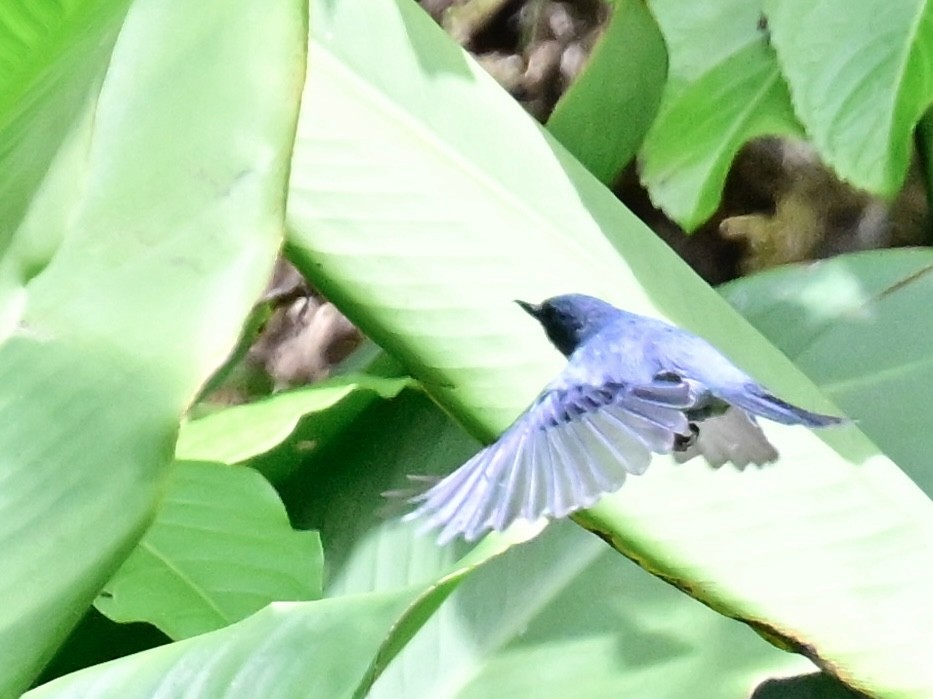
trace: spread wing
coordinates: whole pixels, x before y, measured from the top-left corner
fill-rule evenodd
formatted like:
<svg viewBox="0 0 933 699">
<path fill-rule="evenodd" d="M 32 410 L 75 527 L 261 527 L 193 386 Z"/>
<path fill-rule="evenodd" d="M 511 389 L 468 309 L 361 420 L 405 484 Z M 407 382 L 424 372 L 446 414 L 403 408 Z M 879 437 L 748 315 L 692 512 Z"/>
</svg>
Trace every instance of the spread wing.
<svg viewBox="0 0 933 699">
<path fill-rule="evenodd" d="M 603 495 L 620 489 L 627 475 L 644 473 L 654 453 L 670 453 L 679 441 L 692 435 L 685 412 L 695 401 L 692 387 L 685 382 L 664 380 L 637 387 L 624 384 L 553 386 L 545 390 L 527 411 L 496 441 L 413 501 L 419 504 L 405 519 L 425 518 L 425 529 L 441 528 L 438 543 L 445 543 L 460 535 L 471 542 L 488 530 L 503 530 L 518 519 L 534 521 L 542 517 L 558 518 L 593 504 Z"/>
</svg>

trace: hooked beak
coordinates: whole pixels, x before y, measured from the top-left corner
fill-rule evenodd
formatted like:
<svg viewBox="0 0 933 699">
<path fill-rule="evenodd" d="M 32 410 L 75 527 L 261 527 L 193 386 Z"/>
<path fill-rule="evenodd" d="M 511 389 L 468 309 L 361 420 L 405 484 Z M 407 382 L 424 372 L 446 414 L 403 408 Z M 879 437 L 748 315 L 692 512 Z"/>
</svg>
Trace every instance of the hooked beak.
<svg viewBox="0 0 933 699">
<path fill-rule="evenodd" d="M 520 300 L 515 300 L 515 303 L 519 305 L 523 310 L 533 317 L 537 319 L 539 318 L 541 311 L 540 305 L 530 303 Z"/>
</svg>

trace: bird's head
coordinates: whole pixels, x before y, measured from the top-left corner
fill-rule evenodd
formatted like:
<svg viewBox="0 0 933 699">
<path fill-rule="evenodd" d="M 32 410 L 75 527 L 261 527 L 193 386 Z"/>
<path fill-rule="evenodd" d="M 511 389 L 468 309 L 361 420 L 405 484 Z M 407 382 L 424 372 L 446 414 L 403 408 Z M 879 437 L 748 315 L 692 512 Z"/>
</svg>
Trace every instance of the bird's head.
<svg viewBox="0 0 933 699">
<path fill-rule="evenodd" d="M 596 298 L 580 294 L 569 294 L 550 298 L 537 305 L 519 300 L 515 302 L 541 323 L 549 339 L 560 352 L 568 356 L 582 343 L 598 332 L 620 314 L 619 310 L 608 303 Z"/>
</svg>

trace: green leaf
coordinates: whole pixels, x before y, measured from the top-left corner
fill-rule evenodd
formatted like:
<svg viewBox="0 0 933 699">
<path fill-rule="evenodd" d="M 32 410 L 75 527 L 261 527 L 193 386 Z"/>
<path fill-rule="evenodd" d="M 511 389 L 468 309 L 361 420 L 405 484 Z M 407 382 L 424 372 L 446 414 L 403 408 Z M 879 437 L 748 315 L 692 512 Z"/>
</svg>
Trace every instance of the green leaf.
<svg viewBox="0 0 933 699">
<path fill-rule="evenodd" d="M 309 417 L 328 411 L 335 420 L 334 431 L 351 420 L 370 401 L 350 401 L 349 398 L 363 394 L 373 397 L 392 398 L 413 382 L 406 378 L 386 378 L 361 374 L 341 376 L 322 381 L 310 386 L 284 391 L 251 403 L 227 408 L 182 424 L 176 449 L 176 458 L 182 460 L 205 460 L 236 464 L 268 452 L 290 438 L 298 429 L 302 420 L 320 428 L 320 415 L 309 421 Z M 301 444 L 295 444 L 289 460 L 295 460 L 297 451 L 304 452 L 313 447 L 306 430 L 302 430 L 304 437 Z"/>
<path fill-rule="evenodd" d="M 453 696 L 469 699 L 494 696 L 651 697 L 655 699 L 715 699 L 747 697 L 761 677 L 811 671 L 812 665 L 807 659 L 775 649 L 744 625 L 721 616 L 656 579 L 579 528 L 564 522 L 554 525 L 541 537 L 490 563 L 465 582 L 375 685 L 372 697 Z"/>
<path fill-rule="evenodd" d="M 702 334 L 785 398 L 814 409 L 834 410 L 791 362 L 753 330 L 562 149 L 532 123 L 413 4 L 370 0 L 351 3 L 316 3 L 310 72 L 293 163 L 288 215 L 290 252 L 307 276 L 367 332 L 424 379 L 434 398 L 476 435 L 487 439 L 508 425 L 562 363 L 535 327 L 510 301 L 572 291 L 597 294 L 633 310 L 665 315 Z M 700 462 L 677 467 L 665 460 L 579 518 L 628 555 L 711 606 L 767 632 L 769 637 L 807 654 L 852 685 L 876 693 L 930 693 L 933 675 L 926 653 L 933 627 L 933 606 L 920 571 L 933 570 L 933 504 L 854 427 L 816 435 L 806 430 L 767 424 L 765 429 L 784 457 L 773 468 L 713 471 Z M 359 26 L 380 26 L 377 36 L 360 33 Z"/>
<path fill-rule="evenodd" d="M 370 671 L 370 661 L 397 618 L 416 600 L 421 590 L 406 590 L 379 594 L 302 603 L 277 603 L 230 627 L 140 653 L 68 675 L 25 694 L 30 699 L 62 699 L 92 696 L 96 699 L 193 696 L 222 698 L 253 697 L 350 697 Z"/>
<path fill-rule="evenodd" d="M 747 627 L 719 615 L 648 574 L 593 537 L 568 523 L 557 523 L 538 538 L 485 565 L 466 579 L 373 686 L 371 697 L 452 696 L 570 696 L 745 697 L 759 677 L 808 671 L 810 662 L 771 647 Z M 331 573 L 328 594 L 358 595 L 393 590 L 443 575 L 464 544 L 437 548 L 431 536 L 417 536 L 415 525 L 378 517 L 383 491 L 401 486 L 406 473 L 444 473 L 479 448 L 422 394 L 406 393 L 393 403 L 374 405 L 341 439 L 313 457 L 332 469 L 315 468 L 314 490 L 297 516 L 310 526 L 321 526 Z"/>
<path fill-rule="evenodd" d="M 199 696 L 224 697 L 362 697 L 383 669 L 458 584 L 478 566 L 528 535 L 521 533 L 486 540 L 436 582 L 378 594 L 347 596 L 310 602 L 275 603 L 248 618 L 229 627 L 96 666 L 63 677 L 25 694 L 30 699 L 83 697 L 132 699 L 136 697 L 188 696 L 192 690 Z"/>
<path fill-rule="evenodd" d="M 18 69 L 0 106 L 0 226 L 5 232 L 0 272 L 0 548 L 3 552 L 0 579 L 0 695 L 13 696 L 29 684 L 140 536 L 152 516 L 170 463 L 179 419 L 199 387 L 234 344 L 244 318 L 266 281 L 281 237 L 285 174 L 297 109 L 297 87 L 303 75 L 303 8 L 299 2 L 206 2 L 194 14 L 186 3 L 136 1 L 123 24 L 124 3 L 70 3 L 59 13 L 44 2 L 31 30 L 18 34 L 27 4 L 4 3 L 0 55 L 18 57 Z M 41 141 L 34 160 L 27 148 Z"/>
<path fill-rule="evenodd" d="M 816 3 L 800 0 L 763 1 L 773 43 L 791 91 L 795 110 L 824 160 L 844 179 L 861 188 L 889 197 L 895 195 L 903 182 L 912 153 L 912 133 L 916 123 L 933 100 L 933 73 L 930 69 L 930 55 L 933 50 L 933 8 L 922 0 L 890 3 L 882 1 L 851 3 L 838 0 Z"/>
<path fill-rule="evenodd" d="M 96 600 L 97 608 L 116 622 L 148 621 L 175 640 L 218 629 L 240 620 L 274 601 L 303 601 L 321 597 L 323 555 L 318 533 L 294 531 L 275 491 L 261 475 L 251 469 L 210 463 L 186 462 L 177 465 L 154 523 Z"/>
<path fill-rule="evenodd" d="M 667 50 L 657 24 L 642 0 L 620 0 L 613 5 L 611 20 L 593 51 L 583 72 L 574 81 L 558 102 L 547 123 L 548 130 L 603 183 L 611 184 L 625 165 L 634 157 L 658 109 L 665 80 L 667 67 Z"/>
<path fill-rule="evenodd" d="M 933 252 L 925 248 L 875 251 L 842 256 L 824 262 L 779 268 L 720 287 L 724 297 L 814 379 L 831 398 L 858 422 L 860 428 L 928 494 L 933 497 L 933 472 L 929 467 L 929 438 L 926 423 L 929 397 L 933 391 L 933 327 L 925 313 L 917 313 L 933 301 Z"/>
<path fill-rule="evenodd" d="M 791 107 L 789 95 L 774 54 L 758 25 L 761 7 L 743 0 L 730 0 L 710 6 L 702 3 L 684 3 L 673 0 L 652 0 L 651 6 L 670 51 L 670 75 L 657 119 L 646 137 L 640 156 L 641 177 L 654 203 L 689 232 L 704 222 L 717 208 L 729 166 L 742 145 L 752 138 L 765 135 L 803 135 Z"/>
</svg>

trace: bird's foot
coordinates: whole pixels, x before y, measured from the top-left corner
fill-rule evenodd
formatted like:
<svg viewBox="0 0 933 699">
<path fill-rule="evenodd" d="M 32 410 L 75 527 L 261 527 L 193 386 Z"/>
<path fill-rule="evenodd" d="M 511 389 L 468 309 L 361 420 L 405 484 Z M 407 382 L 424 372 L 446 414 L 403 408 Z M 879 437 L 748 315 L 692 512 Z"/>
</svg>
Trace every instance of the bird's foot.
<svg viewBox="0 0 933 699">
<path fill-rule="evenodd" d="M 689 434 L 684 435 L 679 433 L 675 435 L 673 450 L 676 452 L 682 452 L 686 451 L 691 447 L 695 445 L 699 436 L 699 427 L 693 423 L 688 424 L 689 430 Z"/>
</svg>

